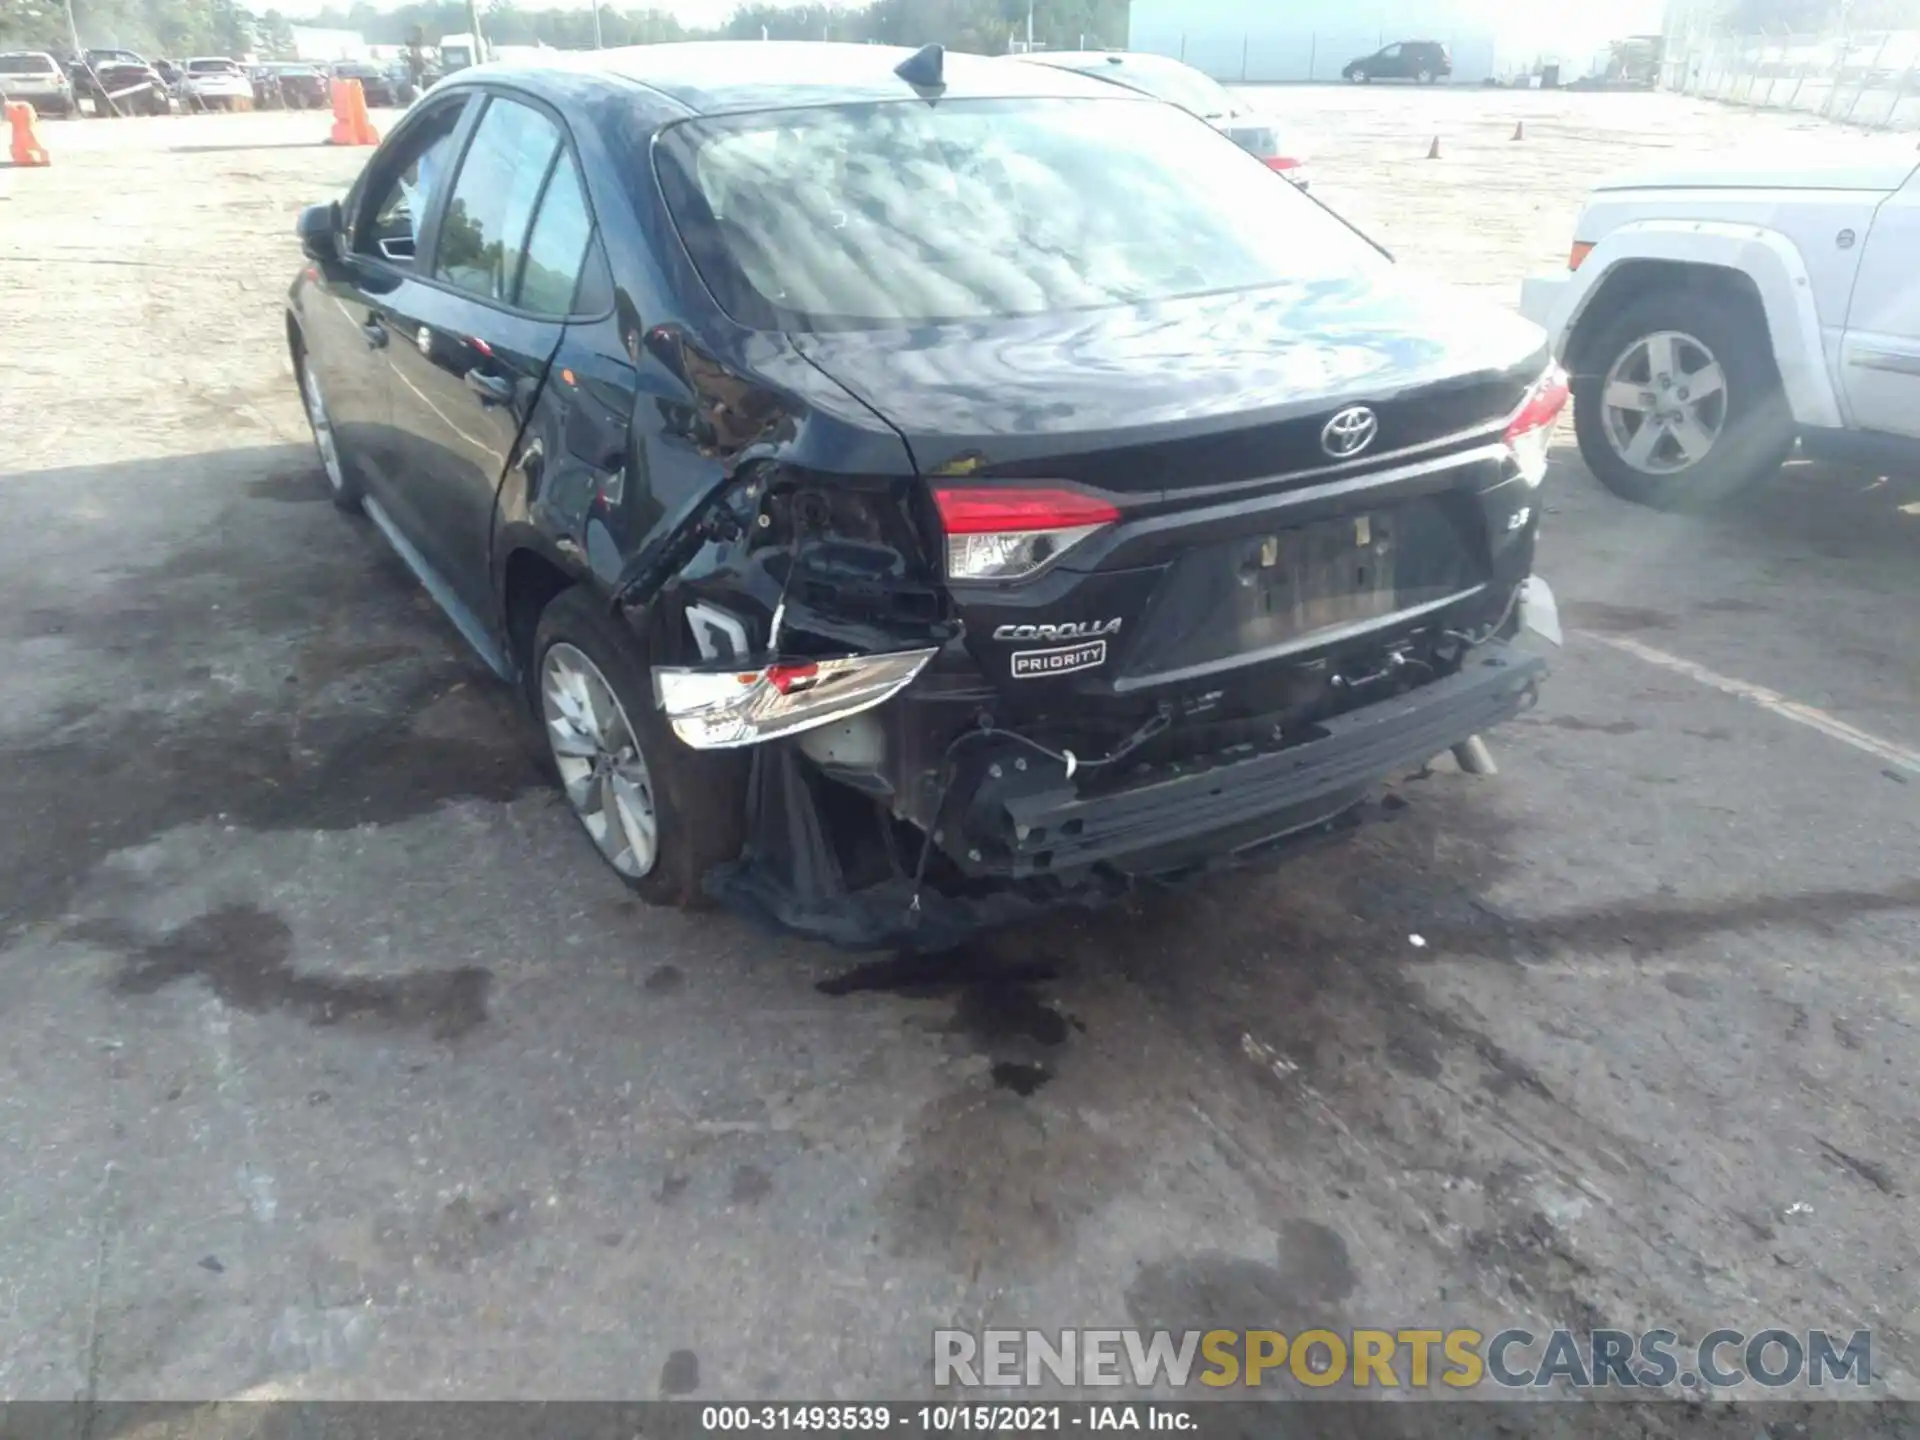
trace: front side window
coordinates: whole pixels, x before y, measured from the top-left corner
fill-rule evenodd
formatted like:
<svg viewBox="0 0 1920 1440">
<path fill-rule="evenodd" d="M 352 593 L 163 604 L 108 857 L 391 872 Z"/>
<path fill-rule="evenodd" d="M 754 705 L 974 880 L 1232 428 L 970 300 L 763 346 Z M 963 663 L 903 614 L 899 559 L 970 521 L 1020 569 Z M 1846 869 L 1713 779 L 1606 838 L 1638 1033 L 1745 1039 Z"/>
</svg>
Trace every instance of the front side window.
<svg viewBox="0 0 1920 1440">
<path fill-rule="evenodd" d="M 526 105 L 498 98 L 491 100 L 475 131 L 452 187 L 436 241 L 435 277 L 488 300 L 513 303 L 530 220 L 549 169 L 562 142 L 558 127 L 542 113 Z"/>
<path fill-rule="evenodd" d="M 397 142 L 399 147 L 389 162 L 385 157 L 370 176 L 371 183 L 362 212 L 368 218 L 355 234 L 355 249 L 406 267 L 413 264 L 422 227 L 439 186 L 443 184 L 451 156 L 451 141 L 466 106 L 465 97 L 441 104 L 421 116 Z"/>
<path fill-rule="evenodd" d="M 1021 316 L 1155 301 L 1362 273 L 1387 262 L 1351 230 L 1202 121 L 1117 93 L 1110 99 L 895 102 L 788 110 L 683 122 L 664 131 L 656 151 L 661 184 L 692 258 L 720 302 L 742 322 L 763 329 L 840 329 Z"/>
</svg>

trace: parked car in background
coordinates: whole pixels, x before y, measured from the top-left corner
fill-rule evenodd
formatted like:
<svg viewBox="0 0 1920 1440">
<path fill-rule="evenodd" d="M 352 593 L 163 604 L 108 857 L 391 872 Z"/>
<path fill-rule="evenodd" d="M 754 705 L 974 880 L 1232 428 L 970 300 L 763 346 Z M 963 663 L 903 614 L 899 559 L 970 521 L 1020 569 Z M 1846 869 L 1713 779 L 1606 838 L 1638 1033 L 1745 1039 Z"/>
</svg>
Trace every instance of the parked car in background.
<svg viewBox="0 0 1920 1440">
<path fill-rule="evenodd" d="M 187 100 L 198 108 L 231 111 L 252 109 L 254 101 L 254 85 L 237 61 L 225 56 L 189 57 L 181 67 L 184 78 Z"/>
<path fill-rule="evenodd" d="M 367 104 L 371 107 L 393 107 L 407 105 L 413 97 L 405 92 L 412 88 L 404 82 L 396 82 L 384 67 L 363 61 L 346 61 L 334 64 L 330 69 L 331 78 L 360 81 Z"/>
<path fill-rule="evenodd" d="M 1537 325 L 1413 273 L 1221 136 L 1121 87 L 1056 68 L 873 45 L 659 44 L 490 67 L 446 78 L 396 125 L 346 196 L 305 210 L 286 317 L 290 359 L 334 501 L 364 511 L 490 668 L 524 694 L 584 835 L 619 877 L 653 903 L 722 901 L 829 940 L 934 944 L 1053 905 L 1095 902 L 1353 824 L 1373 783 L 1417 768 L 1530 705 L 1546 661 L 1516 642 L 1527 627 L 1555 635 L 1546 588 L 1530 578 L 1549 443 L 1567 392 Z"/>
<path fill-rule="evenodd" d="M 319 66 L 298 62 L 272 62 L 262 68 L 274 77 L 278 106 L 289 109 L 323 109 L 330 107 L 331 99 L 327 75 Z"/>
<path fill-rule="evenodd" d="M 1401 79 L 1427 85 L 1451 76 L 1452 68 L 1449 48 L 1440 42 L 1427 40 L 1409 40 L 1388 45 L 1370 55 L 1356 58 L 1341 69 L 1343 78 L 1354 83 L 1368 83 L 1377 79 Z"/>
<path fill-rule="evenodd" d="M 97 116 L 166 115 L 172 110 L 168 80 L 136 51 L 103 48 L 84 51 L 84 58 L 69 67 L 69 75 L 78 96 L 91 100 Z"/>
<path fill-rule="evenodd" d="M 1911 471 L 1920 466 L 1920 165 L 1906 140 L 1835 139 L 1829 151 L 1704 158 L 1609 179 L 1591 192 L 1576 224 L 1566 270 L 1524 282 L 1520 308 L 1547 328 L 1574 382 L 1576 435 L 1587 466 L 1611 491 L 1641 503 L 1695 508 L 1723 500 L 1778 468 L 1798 440 L 1803 450 Z"/>
<path fill-rule="evenodd" d="M 32 104 L 38 114 L 48 116 L 71 116 L 77 113 L 78 103 L 72 82 L 55 58 L 50 53 L 35 51 L 0 52 L 0 98 Z"/>
<path fill-rule="evenodd" d="M 1304 190 L 1310 181 L 1306 154 L 1297 142 L 1284 138 L 1274 121 L 1252 109 L 1207 75 L 1179 61 L 1152 53 L 1097 52 L 1033 52 L 1009 58 L 1070 70 L 1169 102 L 1208 122 Z"/>
</svg>

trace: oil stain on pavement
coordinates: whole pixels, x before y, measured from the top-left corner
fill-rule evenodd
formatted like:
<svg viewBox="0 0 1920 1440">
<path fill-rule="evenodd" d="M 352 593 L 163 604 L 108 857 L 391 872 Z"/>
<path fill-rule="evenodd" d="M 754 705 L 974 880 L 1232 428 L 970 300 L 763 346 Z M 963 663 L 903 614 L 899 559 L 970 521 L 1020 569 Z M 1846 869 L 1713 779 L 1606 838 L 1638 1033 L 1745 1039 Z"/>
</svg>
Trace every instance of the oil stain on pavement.
<svg viewBox="0 0 1920 1440">
<path fill-rule="evenodd" d="M 390 976 L 328 976 L 297 970 L 292 963 L 292 934 L 283 919 L 251 905 L 232 904 L 200 916 L 155 939 L 140 939 L 115 921 L 84 922 L 68 932 L 71 937 L 118 950 L 122 960 L 111 986 L 120 995 L 147 996 L 178 982 L 198 978 L 226 1005 L 252 1014 L 281 1011 L 317 1027 L 340 1026 L 379 1030 L 421 1030 L 439 1039 L 457 1039 L 485 1023 L 491 972 L 476 965 Z"/>
</svg>

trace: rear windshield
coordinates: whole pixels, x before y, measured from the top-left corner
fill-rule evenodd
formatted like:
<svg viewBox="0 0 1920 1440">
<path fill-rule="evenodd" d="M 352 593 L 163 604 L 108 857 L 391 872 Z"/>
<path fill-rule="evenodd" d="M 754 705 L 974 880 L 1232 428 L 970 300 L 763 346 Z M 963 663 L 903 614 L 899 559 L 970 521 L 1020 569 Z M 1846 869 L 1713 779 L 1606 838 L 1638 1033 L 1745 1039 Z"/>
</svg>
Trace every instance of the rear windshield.
<svg viewBox="0 0 1920 1440">
<path fill-rule="evenodd" d="M 899 102 L 787 110 L 685 122 L 665 129 L 655 150 L 662 189 L 696 265 L 723 307 L 743 323 L 760 329 L 829 330 L 1010 317 L 1150 302 L 1365 272 L 1388 262 L 1349 228 L 1202 121 L 1117 93 L 1113 99 Z"/>
<path fill-rule="evenodd" d="M 1158 66 L 1151 63 L 1128 62 L 1120 65 L 1086 65 L 1074 67 L 1085 73 L 1124 85 L 1209 119 L 1223 117 L 1233 113 L 1235 106 L 1231 95 L 1210 77 L 1184 67 Z"/>
<path fill-rule="evenodd" d="M 190 73 L 202 74 L 219 73 L 225 74 L 238 73 L 237 63 L 227 59 L 195 59 L 188 62 L 187 68 Z"/>
<path fill-rule="evenodd" d="M 35 74 L 58 73 L 57 67 L 51 59 L 38 55 L 0 55 L 0 73 L 20 75 Z"/>
</svg>

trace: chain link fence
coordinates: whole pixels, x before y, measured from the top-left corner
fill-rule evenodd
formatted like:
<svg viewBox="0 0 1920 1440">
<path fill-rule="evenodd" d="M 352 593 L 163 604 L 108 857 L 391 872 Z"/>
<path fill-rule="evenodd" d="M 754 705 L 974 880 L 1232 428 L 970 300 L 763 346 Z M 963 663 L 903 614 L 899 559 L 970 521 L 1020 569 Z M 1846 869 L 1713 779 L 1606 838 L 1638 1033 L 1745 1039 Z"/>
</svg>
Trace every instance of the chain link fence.
<svg viewBox="0 0 1920 1440">
<path fill-rule="evenodd" d="M 1664 64 L 1663 88 L 1743 106 L 1797 111 L 1876 129 L 1920 131 L 1920 29 L 1837 36 L 1798 34 L 1715 37 L 1669 46 Z"/>
</svg>

